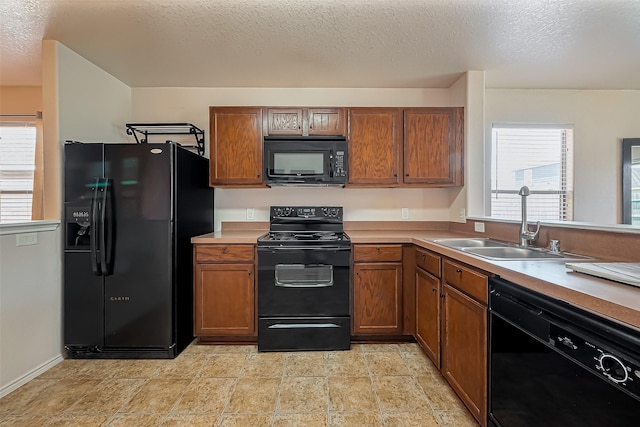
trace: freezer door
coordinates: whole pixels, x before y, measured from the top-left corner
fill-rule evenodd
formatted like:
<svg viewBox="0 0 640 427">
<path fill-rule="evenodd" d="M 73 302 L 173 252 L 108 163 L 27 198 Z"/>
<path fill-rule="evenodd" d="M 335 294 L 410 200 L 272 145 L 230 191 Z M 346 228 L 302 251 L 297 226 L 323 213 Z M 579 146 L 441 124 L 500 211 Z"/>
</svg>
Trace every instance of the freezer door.
<svg viewBox="0 0 640 427">
<path fill-rule="evenodd" d="M 103 144 L 87 144 L 76 143 L 72 144 L 65 144 L 64 149 L 64 210 L 65 250 L 90 250 L 90 236 L 95 231 L 91 225 L 91 212 L 92 202 L 96 201 L 97 182 L 104 177 L 103 157 Z"/>
<path fill-rule="evenodd" d="M 91 267 L 90 252 L 66 252 L 64 258 L 64 342 L 66 346 L 94 347 L 100 347 L 104 346 L 103 331 L 104 327 L 103 322 L 103 278 L 94 274 Z"/>
<path fill-rule="evenodd" d="M 105 176 L 110 180 L 114 217 L 111 223 L 113 252 L 112 274 L 105 276 L 104 297 L 105 346 L 122 348 L 131 347 L 169 347 L 175 343 L 173 314 L 173 270 L 172 217 L 173 180 L 172 169 L 174 147 L 167 144 L 105 144 Z"/>
</svg>

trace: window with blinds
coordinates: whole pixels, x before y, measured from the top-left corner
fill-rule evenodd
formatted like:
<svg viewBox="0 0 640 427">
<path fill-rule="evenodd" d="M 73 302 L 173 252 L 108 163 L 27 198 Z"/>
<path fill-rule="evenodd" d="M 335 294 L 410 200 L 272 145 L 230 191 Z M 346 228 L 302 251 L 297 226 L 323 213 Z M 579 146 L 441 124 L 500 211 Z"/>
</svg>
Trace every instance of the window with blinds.
<svg viewBox="0 0 640 427">
<path fill-rule="evenodd" d="M 30 221 L 32 217 L 32 202 L 35 161 L 36 127 L 35 122 L 0 122 L 0 223 Z"/>
<path fill-rule="evenodd" d="M 518 125 L 494 125 L 492 130 L 491 175 L 491 193 L 490 216 L 500 218 L 521 220 L 521 197 L 517 194 L 520 188 L 525 185 L 530 188 L 531 194 L 527 199 L 527 217 L 532 220 L 552 220 L 569 221 L 573 219 L 573 130 L 570 126 Z"/>
</svg>

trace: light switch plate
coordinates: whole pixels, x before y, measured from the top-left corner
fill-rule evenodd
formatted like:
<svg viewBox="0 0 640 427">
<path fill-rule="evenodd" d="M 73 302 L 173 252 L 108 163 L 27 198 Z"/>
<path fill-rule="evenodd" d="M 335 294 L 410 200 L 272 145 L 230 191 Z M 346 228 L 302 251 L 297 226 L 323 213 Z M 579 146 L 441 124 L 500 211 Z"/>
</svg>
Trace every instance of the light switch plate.
<svg viewBox="0 0 640 427">
<path fill-rule="evenodd" d="M 485 231 L 485 224 L 482 222 L 475 222 L 474 225 L 474 229 L 476 232 L 480 232 L 484 233 Z"/>
<path fill-rule="evenodd" d="M 16 246 L 20 246 L 33 245 L 37 244 L 37 233 L 22 233 L 16 235 Z"/>
<path fill-rule="evenodd" d="M 252 208 L 247 208 L 246 211 L 246 219 L 249 220 L 253 220 L 254 218 L 254 209 Z"/>
<path fill-rule="evenodd" d="M 409 219 L 409 208 L 402 208 L 401 211 L 401 217 L 404 221 L 405 220 Z"/>
</svg>

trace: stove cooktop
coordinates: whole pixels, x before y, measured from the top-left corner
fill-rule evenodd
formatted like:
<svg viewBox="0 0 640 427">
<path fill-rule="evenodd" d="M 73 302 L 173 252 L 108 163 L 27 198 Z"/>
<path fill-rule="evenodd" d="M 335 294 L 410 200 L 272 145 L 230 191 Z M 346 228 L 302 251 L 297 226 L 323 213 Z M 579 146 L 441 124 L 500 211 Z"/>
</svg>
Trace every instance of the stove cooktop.
<svg viewBox="0 0 640 427">
<path fill-rule="evenodd" d="M 350 240 L 343 230 L 343 208 L 334 206 L 272 206 L 270 210 L 270 232 L 258 238 L 258 246 L 289 246 L 324 245 L 343 246 L 350 245 Z"/>
<path fill-rule="evenodd" d="M 278 231 L 276 232 L 270 232 L 258 238 L 258 245 L 263 246 L 267 245 L 284 246 L 315 245 L 333 244 L 342 245 L 350 245 L 350 240 L 348 235 L 342 232 L 318 231 L 319 232 Z"/>
</svg>

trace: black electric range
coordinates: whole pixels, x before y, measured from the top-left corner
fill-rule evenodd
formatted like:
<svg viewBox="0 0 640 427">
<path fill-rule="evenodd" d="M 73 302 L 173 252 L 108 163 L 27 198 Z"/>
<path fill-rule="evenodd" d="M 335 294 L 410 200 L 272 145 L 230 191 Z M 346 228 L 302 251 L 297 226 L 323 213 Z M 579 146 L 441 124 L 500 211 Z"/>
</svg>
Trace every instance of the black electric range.
<svg viewBox="0 0 640 427">
<path fill-rule="evenodd" d="M 270 210 L 270 231 L 258 239 L 258 350 L 263 351 L 331 350 L 349 349 L 351 324 L 350 307 L 350 266 L 351 244 L 350 239 L 343 229 L 343 207 L 273 206 Z"/>
</svg>

